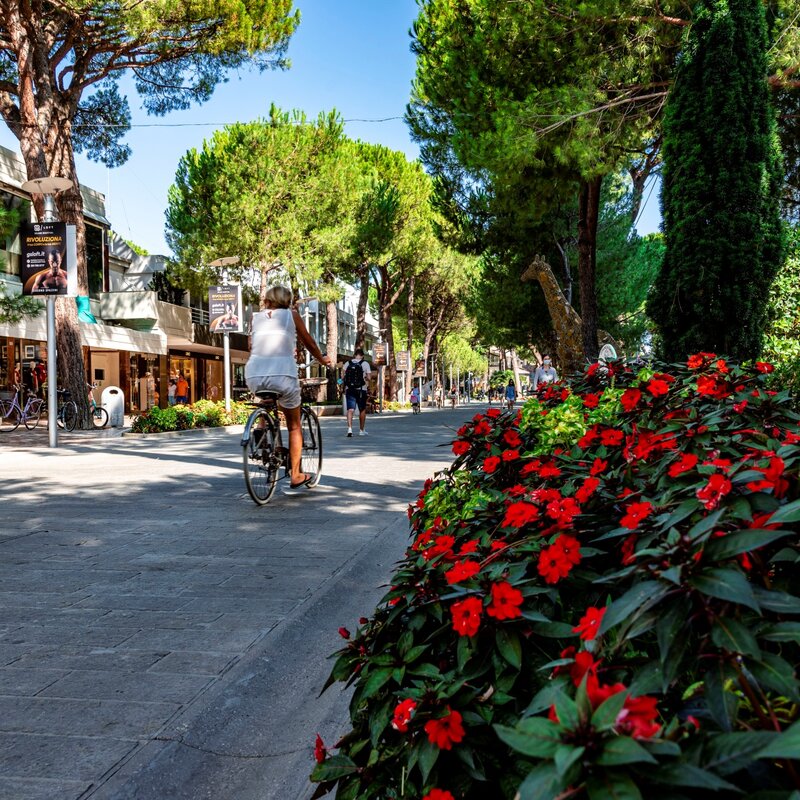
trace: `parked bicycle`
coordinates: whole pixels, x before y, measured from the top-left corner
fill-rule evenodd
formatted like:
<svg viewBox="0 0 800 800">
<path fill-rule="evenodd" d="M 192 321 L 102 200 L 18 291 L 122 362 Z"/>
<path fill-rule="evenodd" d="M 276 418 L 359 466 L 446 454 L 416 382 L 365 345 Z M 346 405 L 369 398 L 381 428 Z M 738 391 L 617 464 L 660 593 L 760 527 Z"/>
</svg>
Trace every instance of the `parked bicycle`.
<svg viewBox="0 0 800 800">
<path fill-rule="evenodd" d="M 241 441 L 243 452 L 243 468 L 246 487 L 253 501 L 260 505 L 266 505 L 274 494 L 279 476 L 288 480 L 290 475 L 289 449 L 283 445 L 280 419 L 277 404 L 277 394 L 267 391 L 254 393 L 260 401 L 246 422 Z M 314 476 L 308 485 L 312 487 L 318 485 L 322 472 L 322 440 L 320 424 L 316 414 L 307 404 L 301 406 L 301 427 L 303 436 L 301 468 L 304 473 Z"/>
<path fill-rule="evenodd" d="M 76 402 L 72 400 L 69 390 L 57 389 L 57 400 L 58 404 L 56 420 L 58 427 L 65 429 L 70 432 L 74 430 L 77 424 L 78 418 L 78 410 Z"/>
<path fill-rule="evenodd" d="M 88 400 L 93 423 L 94 427 L 99 429 L 104 427 L 108 424 L 109 418 L 107 410 L 97 405 L 93 395 L 93 389 L 97 388 L 97 384 L 87 384 L 88 392 Z"/>
<path fill-rule="evenodd" d="M 23 406 L 22 401 L 25 394 L 25 387 L 17 384 L 12 398 L 0 399 L 0 433 L 6 433 L 16 430 L 22 422 L 28 430 L 34 429 L 38 424 L 42 411 L 43 400 L 29 392 Z"/>
</svg>

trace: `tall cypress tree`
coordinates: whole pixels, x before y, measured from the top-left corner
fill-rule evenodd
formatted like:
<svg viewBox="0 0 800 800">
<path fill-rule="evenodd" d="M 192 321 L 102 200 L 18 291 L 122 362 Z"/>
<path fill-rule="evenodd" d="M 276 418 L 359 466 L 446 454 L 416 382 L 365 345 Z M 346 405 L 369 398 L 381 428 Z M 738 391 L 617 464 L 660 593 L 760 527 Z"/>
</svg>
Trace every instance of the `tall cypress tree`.
<svg viewBox="0 0 800 800">
<path fill-rule="evenodd" d="M 677 360 L 700 350 L 724 353 L 743 360 L 759 355 L 769 289 L 783 255 L 783 238 L 780 208 L 782 164 L 767 82 L 767 31 L 762 0 L 700 0 L 678 67 L 665 118 L 662 206 L 666 248 L 664 260 L 648 303 L 648 311 L 659 327 L 664 357 Z"/>
</svg>

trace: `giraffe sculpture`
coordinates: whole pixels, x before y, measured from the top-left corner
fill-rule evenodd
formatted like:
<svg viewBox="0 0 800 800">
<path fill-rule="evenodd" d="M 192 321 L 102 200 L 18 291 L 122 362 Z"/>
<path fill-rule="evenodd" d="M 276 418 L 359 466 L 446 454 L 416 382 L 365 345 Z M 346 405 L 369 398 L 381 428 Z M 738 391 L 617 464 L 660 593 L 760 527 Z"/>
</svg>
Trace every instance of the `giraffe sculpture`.
<svg viewBox="0 0 800 800">
<path fill-rule="evenodd" d="M 556 356 L 562 374 L 568 374 L 582 369 L 584 362 L 581 318 L 566 299 L 554 275 L 552 268 L 542 255 L 537 255 L 521 277 L 524 282 L 536 280 L 540 283 L 552 321 L 556 340 Z M 606 333 L 598 331 L 598 337 L 604 341 L 612 339 Z"/>
</svg>

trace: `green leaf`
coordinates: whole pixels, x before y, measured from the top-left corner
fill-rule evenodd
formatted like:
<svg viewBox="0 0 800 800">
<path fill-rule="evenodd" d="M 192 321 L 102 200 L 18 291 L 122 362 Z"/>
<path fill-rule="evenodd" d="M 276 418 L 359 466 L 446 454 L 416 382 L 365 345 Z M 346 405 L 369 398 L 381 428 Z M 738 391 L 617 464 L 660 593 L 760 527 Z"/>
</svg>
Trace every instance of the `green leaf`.
<svg viewBox="0 0 800 800">
<path fill-rule="evenodd" d="M 341 778 L 359 771 L 357 765 L 347 756 L 340 754 L 326 758 L 323 762 L 316 765 L 311 775 L 311 781 L 318 782 L 335 781 Z"/>
<path fill-rule="evenodd" d="M 726 684 L 728 677 L 728 671 L 723 661 L 718 661 L 709 668 L 703 676 L 705 697 L 710 712 L 714 720 L 723 731 L 732 731 L 732 721 L 735 716 L 739 701 L 736 695 L 726 689 Z"/>
<path fill-rule="evenodd" d="M 560 676 L 555 679 L 547 683 L 534 697 L 524 713 L 525 717 L 539 714 L 554 704 L 559 694 L 561 694 L 567 684 L 567 680 L 566 676 Z"/>
<path fill-rule="evenodd" d="M 723 537 L 717 538 L 707 543 L 704 550 L 704 555 L 709 559 L 719 561 L 745 552 L 749 552 L 777 540 L 794 534 L 794 532 L 786 530 L 747 529 L 728 534 Z"/>
<path fill-rule="evenodd" d="M 559 726 L 549 720 L 539 717 L 523 719 L 515 728 L 499 725 L 493 726 L 499 738 L 513 749 L 525 755 L 540 758 L 552 758 L 555 754 L 557 747 L 561 745 L 560 732 Z"/>
<path fill-rule="evenodd" d="M 421 740 L 418 746 L 418 763 L 422 776 L 423 783 L 427 782 L 430 773 L 438 758 L 440 750 L 426 737 Z"/>
<path fill-rule="evenodd" d="M 470 637 L 460 635 L 456 650 L 458 670 L 463 672 L 466 664 L 470 657 L 472 652 Z"/>
<path fill-rule="evenodd" d="M 687 597 L 683 596 L 669 606 L 657 625 L 656 631 L 662 669 L 671 650 L 676 643 L 683 641 L 685 637 L 680 635 L 685 627 L 691 606 Z"/>
<path fill-rule="evenodd" d="M 596 763 L 601 766 L 617 766 L 625 764 L 645 762 L 654 764 L 658 762 L 644 747 L 631 737 L 623 736 L 617 736 L 607 742 Z"/>
<path fill-rule="evenodd" d="M 711 530 L 715 527 L 722 516 L 727 510 L 726 508 L 721 508 L 702 518 L 688 531 L 686 535 L 690 541 L 694 541 L 698 539 L 705 533 Z"/>
<path fill-rule="evenodd" d="M 441 672 L 435 665 L 428 663 L 422 663 L 409 669 L 409 673 L 416 676 L 425 677 L 436 679 L 441 678 Z"/>
<path fill-rule="evenodd" d="M 572 625 L 561 622 L 536 623 L 533 627 L 534 632 L 539 635 L 549 638 L 573 638 L 577 635 L 572 631 Z"/>
<path fill-rule="evenodd" d="M 646 581 L 634 586 L 609 606 L 603 618 L 599 633 L 603 634 L 619 623 L 624 621 L 639 609 L 646 609 L 658 602 L 670 590 L 667 585 L 659 581 Z"/>
<path fill-rule="evenodd" d="M 800 622 L 779 622 L 768 627 L 764 632 L 760 634 L 760 638 L 770 641 L 794 641 L 800 643 Z"/>
<path fill-rule="evenodd" d="M 556 751 L 554 758 L 554 763 L 559 777 L 563 778 L 575 762 L 579 760 L 585 751 L 585 747 L 582 746 L 578 747 L 570 745 L 561 745 Z"/>
<path fill-rule="evenodd" d="M 631 778 L 626 775 L 608 772 L 604 775 L 589 779 L 586 786 L 588 795 L 590 800 L 642 800 L 642 796 L 638 788 Z"/>
<path fill-rule="evenodd" d="M 555 698 L 555 704 L 556 712 L 560 725 L 567 729 L 575 729 L 578 725 L 580 720 L 578 708 L 575 702 L 563 692 L 559 692 Z"/>
<path fill-rule="evenodd" d="M 796 722 L 788 728 L 775 736 L 776 737 L 758 753 L 758 758 L 774 758 L 800 760 L 800 722 Z"/>
<path fill-rule="evenodd" d="M 391 698 L 378 709 L 372 712 L 370 719 L 370 739 L 373 746 L 377 746 L 380 737 L 387 726 L 393 714 L 394 699 Z"/>
<path fill-rule="evenodd" d="M 518 789 L 519 800 L 542 800 L 542 798 L 549 798 L 556 797 L 562 787 L 554 764 L 547 761 L 530 771 Z"/>
<path fill-rule="evenodd" d="M 622 691 L 615 694 L 607 698 L 593 713 L 591 719 L 592 726 L 598 730 L 605 730 L 610 729 L 614 724 L 621 711 L 628 696 L 628 691 Z"/>
<path fill-rule="evenodd" d="M 366 679 L 361 694 L 361 700 L 365 700 L 376 694 L 391 678 L 394 671 L 393 667 L 382 667 L 377 669 L 371 670 L 369 675 Z"/>
<path fill-rule="evenodd" d="M 504 659 L 513 667 L 517 669 L 521 668 L 522 653 L 522 649 L 519 637 L 515 630 L 505 627 L 498 630 L 496 639 L 498 650 Z"/>
<path fill-rule="evenodd" d="M 691 787 L 699 789 L 703 788 L 715 791 L 725 790 L 741 794 L 741 790 L 710 772 L 686 762 L 681 762 L 661 767 L 650 774 L 650 778 L 656 783 L 660 782 L 670 785 Z"/>
<path fill-rule="evenodd" d="M 779 507 L 770 518 L 770 524 L 775 524 L 796 522 L 800 521 L 800 499 Z"/>
<path fill-rule="evenodd" d="M 749 763 L 757 758 L 759 752 L 779 734 L 771 732 L 736 732 L 722 734 L 712 737 L 706 747 L 704 762 L 706 768 L 721 775 L 731 774 L 745 768 Z"/>
<path fill-rule="evenodd" d="M 747 666 L 749 670 L 759 683 L 791 699 L 796 703 L 800 703 L 800 687 L 794 673 L 793 667 L 786 661 L 778 656 L 770 653 L 765 653 L 760 661 L 748 662 Z"/>
<path fill-rule="evenodd" d="M 403 658 L 404 663 L 409 664 L 413 662 L 417 659 L 428 649 L 428 645 L 420 645 L 408 649 Z"/>
<path fill-rule="evenodd" d="M 800 614 L 800 598 L 781 591 L 771 590 L 766 589 L 757 585 L 753 585 L 753 592 L 758 603 L 763 608 L 778 613 L 784 613 L 794 615 Z"/>
<path fill-rule="evenodd" d="M 758 659 L 762 656 L 755 638 L 747 627 L 735 619 L 728 617 L 718 616 L 714 622 L 711 633 L 712 641 L 719 647 L 732 653 L 739 653 Z"/>
<path fill-rule="evenodd" d="M 689 579 L 689 584 L 705 595 L 744 605 L 756 611 L 760 610 L 757 602 L 753 595 L 753 587 L 739 570 L 715 568 Z"/>
</svg>

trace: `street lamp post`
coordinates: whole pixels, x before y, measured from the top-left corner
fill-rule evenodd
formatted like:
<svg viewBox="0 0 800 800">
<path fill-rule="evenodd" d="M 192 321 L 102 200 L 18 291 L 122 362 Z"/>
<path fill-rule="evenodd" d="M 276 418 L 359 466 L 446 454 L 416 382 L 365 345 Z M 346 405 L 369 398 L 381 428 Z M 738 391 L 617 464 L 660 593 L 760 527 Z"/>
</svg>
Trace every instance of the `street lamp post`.
<svg viewBox="0 0 800 800">
<path fill-rule="evenodd" d="M 55 314 L 55 296 L 49 294 L 46 298 L 47 341 L 47 374 L 48 432 L 48 443 L 51 448 L 57 448 L 57 360 Z M 39 194 L 43 196 L 44 206 L 42 222 L 57 222 L 57 216 L 54 198 L 56 193 L 72 188 L 73 182 L 69 179 L 53 176 L 31 179 L 22 184 L 21 189 L 32 194 Z"/>
<path fill-rule="evenodd" d="M 231 370 L 230 347 L 229 333 L 226 329 L 223 334 L 224 368 L 224 393 L 226 414 L 231 412 Z M 240 262 L 240 256 L 231 256 L 227 257 L 222 257 L 210 262 L 209 266 L 223 269 L 222 279 L 224 287 L 228 285 L 228 272 L 226 267 Z M 239 312 L 241 316 L 241 308 Z"/>
</svg>

